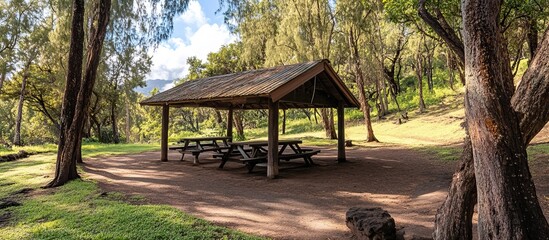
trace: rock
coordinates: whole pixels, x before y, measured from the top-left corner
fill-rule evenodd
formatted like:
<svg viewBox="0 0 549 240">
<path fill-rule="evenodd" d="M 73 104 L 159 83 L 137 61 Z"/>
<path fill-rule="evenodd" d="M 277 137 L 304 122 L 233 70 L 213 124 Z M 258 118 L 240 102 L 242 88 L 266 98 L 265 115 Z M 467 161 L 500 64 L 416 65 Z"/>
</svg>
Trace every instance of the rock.
<svg viewBox="0 0 549 240">
<path fill-rule="evenodd" d="M 348 147 L 352 147 L 353 145 L 352 140 L 345 140 L 345 146 Z"/>
<path fill-rule="evenodd" d="M 395 222 L 388 212 L 380 208 L 369 208 L 351 207 L 346 214 L 346 224 L 353 234 L 358 239 L 381 240 L 393 240 L 397 239 L 395 224 Z"/>
<path fill-rule="evenodd" d="M 9 200 L 3 200 L 1 201 L 0 202 L 0 209 L 2 209 L 15 206 L 20 206 L 20 203 L 15 201 Z"/>
<path fill-rule="evenodd" d="M 20 150 L 18 154 L 19 156 L 19 158 L 27 158 L 29 155 L 30 154 L 23 150 Z"/>
</svg>

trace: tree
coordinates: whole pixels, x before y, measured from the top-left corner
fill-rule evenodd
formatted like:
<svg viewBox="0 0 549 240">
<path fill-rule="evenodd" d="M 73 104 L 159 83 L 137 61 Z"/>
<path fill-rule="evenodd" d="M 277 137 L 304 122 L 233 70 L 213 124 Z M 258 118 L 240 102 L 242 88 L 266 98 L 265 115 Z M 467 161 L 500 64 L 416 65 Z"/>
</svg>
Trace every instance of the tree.
<svg viewBox="0 0 549 240">
<path fill-rule="evenodd" d="M 519 124 L 519 119 L 511 105 L 511 99 L 514 89 L 507 49 L 503 48 L 503 36 L 498 23 L 498 17 L 500 13 L 501 1 L 489 0 L 465 0 L 462 6 L 464 29 L 465 66 L 467 74 L 466 79 L 466 117 L 471 141 L 477 187 L 479 214 L 479 239 L 493 238 L 498 239 L 549 239 L 549 226 L 539 205 L 535 189 L 528 166 L 526 150 Z M 485 9 L 478 13 L 478 8 Z"/>
<path fill-rule="evenodd" d="M 488 75 L 471 77 L 472 82 L 467 88 L 478 86 L 484 98 L 488 94 L 501 94 L 502 99 L 492 99 L 486 103 L 493 106 L 499 104 L 503 106 L 492 110 L 486 108 L 487 104 L 478 104 L 478 99 L 468 99 L 479 96 L 467 94 L 467 107 L 473 107 L 473 115 L 466 118 L 472 121 L 479 116 L 487 116 L 484 126 L 477 121 L 474 126 L 482 130 L 475 129 L 475 137 L 486 135 L 491 138 L 503 128 L 511 134 L 495 141 L 497 143 L 505 139 L 510 144 L 506 153 L 501 147 L 505 145 L 494 146 L 490 143 L 477 149 L 485 150 L 484 154 L 481 152 L 474 155 L 472 150 L 474 145 L 472 138 L 466 137 L 461 165 L 455 174 L 446 200 L 437 213 L 434 237 L 438 239 L 472 239 L 471 221 L 476 198 L 476 189 L 475 172 L 484 175 L 478 179 L 486 181 L 486 175 L 506 172 L 497 179 L 498 183 L 506 183 L 508 188 L 521 190 L 509 193 L 509 189 L 498 185 L 499 194 L 489 194 L 485 192 L 478 198 L 483 200 L 483 211 L 492 204 L 500 204 L 500 208 L 515 207 L 516 213 L 510 215 L 508 209 L 502 209 L 502 215 L 487 215 L 487 220 L 482 222 L 482 233 L 488 233 L 494 230 L 493 227 L 501 227 L 500 236 L 504 239 L 512 236 L 504 234 L 522 234 L 523 238 L 539 239 L 547 237 L 547 223 L 544 217 L 535 209 L 540 207 L 537 198 L 533 201 L 531 196 L 520 196 L 536 193 L 529 173 L 524 150 L 530 141 L 543 127 L 549 119 L 549 107 L 545 104 L 549 99 L 549 69 L 546 65 L 549 54 L 549 32 L 546 31 L 543 39 L 530 65 L 513 95 L 511 72 L 506 60 L 500 61 L 501 67 L 494 60 L 486 59 L 488 53 L 509 60 L 497 18 L 501 5 L 497 1 L 487 2 L 465 1 L 463 15 L 468 22 L 466 26 L 471 30 L 478 29 L 466 35 L 471 34 L 471 45 L 467 47 L 473 59 L 491 71 Z M 420 1 L 420 14 L 439 35 L 452 36 L 452 29 L 442 27 L 441 22 L 427 12 L 424 1 Z M 444 38 L 444 40 L 458 56 L 466 56 L 456 47 L 462 44 L 459 39 Z M 482 4 L 483 9 L 489 9 L 479 19 L 471 16 L 473 3 Z M 515 153 L 513 166 L 500 165 L 502 158 Z M 494 121 L 493 115 L 502 114 L 501 110 L 508 111 L 509 119 Z M 491 161 L 486 165 L 486 153 L 492 153 L 500 161 Z M 477 161 L 493 169 L 485 171 L 476 167 Z M 493 201 L 496 196 L 512 201 L 506 204 L 499 201 Z M 521 219 L 525 222 L 534 223 L 535 227 L 520 225 Z M 531 218 L 525 220 L 524 211 L 530 211 Z M 492 137 L 486 131 L 486 126 L 492 126 L 488 129 L 492 131 Z M 487 54 L 480 54 L 476 49 L 484 49 Z M 486 182 L 478 183 L 486 191 Z M 494 85 L 496 89 L 486 89 L 487 85 Z M 512 226 L 510 220 L 514 220 L 520 224 Z M 492 39 L 485 34 L 491 34 L 498 37 Z M 490 79 L 494 73 L 502 74 Z M 486 223 L 492 223 L 491 227 L 485 227 Z M 510 179 L 499 179 L 506 175 Z M 465 58 L 458 58 L 463 64 Z M 478 43 L 482 38 L 484 45 Z M 518 188 L 516 184 L 525 184 Z M 484 86 L 479 80 L 485 81 Z M 479 32 L 479 29 L 489 33 Z M 476 144 L 482 144 L 476 139 Z M 486 50 L 490 46 L 495 48 Z M 530 203 L 524 201 L 530 199 Z M 516 143 L 518 138 L 520 144 Z M 522 197 L 526 199 L 516 199 Z"/>
<path fill-rule="evenodd" d="M 343 35 L 347 38 L 346 51 L 342 51 L 344 55 L 348 55 L 348 60 L 354 79 L 357 86 L 360 108 L 363 113 L 364 119 L 364 123 L 366 127 L 366 141 L 370 142 L 374 141 L 378 141 L 374 134 L 371 119 L 370 95 L 366 91 L 367 84 L 372 84 L 373 81 L 368 81 L 365 77 L 363 66 L 363 61 L 373 62 L 369 57 L 362 55 L 363 51 L 360 50 L 360 46 L 365 45 L 365 29 L 369 29 L 368 22 L 368 18 L 372 10 L 368 8 L 365 3 L 356 1 L 339 1 L 336 7 L 338 12 L 340 28 Z"/>
<path fill-rule="evenodd" d="M 54 187 L 62 185 L 73 179 L 79 178 L 76 168 L 76 164 L 79 151 L 79 147 L 84 115 L 87 110 L 92 89 L 94 85 L 96 72 L 109 18 L 110 10 L 110 0 L 101 0 L 97 3 L 90 38 L 86 64 L 86 70 L 84 80 L 82 80 L 82 68 L 83 52 L 84 32 L 83 28 L 84 10 L 84 4 L 83 0 L 73 0 L 73 12 L 71 40 L 67 76 L 67 82 L 63 99 L 63 106 L 61 116 L 61 124 L 60 139 L 56 167 L 55 178 L 45 187 Z"/>
</svg>

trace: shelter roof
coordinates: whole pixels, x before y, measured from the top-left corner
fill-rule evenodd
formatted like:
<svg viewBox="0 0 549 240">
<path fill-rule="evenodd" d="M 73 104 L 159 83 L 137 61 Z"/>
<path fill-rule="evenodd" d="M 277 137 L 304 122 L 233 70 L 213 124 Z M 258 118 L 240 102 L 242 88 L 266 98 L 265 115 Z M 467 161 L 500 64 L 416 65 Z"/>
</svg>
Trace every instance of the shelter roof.
<svg viewBox="0 0 549 240">
<path fill-rule="evenodd" d="M 357 100 L 332 68 L 328 60 L 324 59 L 310 62 L 280 66 L 197 79 L 185 82 L 173 88 L 155 95 L 141 102 L 142 105 L 160 105 L 206 107 L 222 109 L 232 108 L 255 109 L 267 108 L 268 100 L 279 101 L 281 108 L 337 107 L 340 102 L 346 107 L 357 107 L 359 104 Z"/>
</svg>

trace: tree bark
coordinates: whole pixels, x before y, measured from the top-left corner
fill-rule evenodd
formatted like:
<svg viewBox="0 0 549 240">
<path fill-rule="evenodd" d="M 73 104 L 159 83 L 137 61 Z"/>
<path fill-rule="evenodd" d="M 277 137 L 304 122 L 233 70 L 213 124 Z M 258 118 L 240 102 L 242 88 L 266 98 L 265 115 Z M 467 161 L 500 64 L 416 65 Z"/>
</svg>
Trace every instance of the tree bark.
<svg viewBox="0 0 549 240">
<path fill-rule="evenodd" d="M 17 146 L 22 146 L 21 135 L 22 114 L 24 102 L 26 89 L 26 85 L 29 75 L 28 71 L 29 71 L 30 66 L 31 62 L 29 62 L 25 65 L 25 69 L 23 71 L 22 81 L 21 88 L 18 105 L 18 109 L 17 113 L 16 120 L 14 135 L 14 139 L 13 144 Z"/>
<path fill-rule="evenodd" d="M 472 146 L 475 174 L 477 182 L 477 194 L 479 213 L 479 221 L 478 226 L 480 239 L 549 239 L 549 226 L 544 216 L 538 201 L 535 189 L 528 166 L 526 148 L 519 125 L 519 119 L 513 110 L 511 103 L 511 99 L 514 89 L 508 55 L 503 43 L 503 37 L 498 25 L 498 19 L 501 1 L 497 0 L 463 0 L 462 11 L 464 30 L 465 61 L 466 73 L 466 118 Z"/>
<path fill-rule="evenodd" d="M 63 101 L 62 120 L 62 130 L 59 146 L 55 177 L 46 187 L 54 187 L 62 185 L 71 180 L 79 177 L 76 170 L 76 160 L 83 124 L 84 116 L 89 106 L 91 95 L 95 81 L 108 21 L 109 21 L 110 9 L 111 4 L 110 0 L 102 0 L 98 1 L 94 17 L 95 21 L 91 24 L 90 39 L 88 47 L 85 75 L 83 81 L 81 79 L 82 70 L 83 46 L 84 35 L 83 26 L 84 4 L 83 0 L 74 0 L 73 5 L 73 18 L 71 40 L 67 78 L 67 85 L 65 91 L 65 96 Z"/>
<path fill-rule="evenodd" d="M 237 131 L 237 134 L 238 138 L 243 139 L 245 138 L 244 132 L 244 128 L 242 118 L 242 110 L 237 110 L 235 111 L 234 112 L 234 119 L 235 127 Z"/>
<path fill-rule="evenodd" d="M 530 65 L 523 76 L 511 100 L 512 106 L 519 117 L 524 147 L 531 141 L 549 120 L 549 108 L 546 104 L 549 100 L 549 30 L 546 30 L 544 37 L 537 52 L 532 60 Z M 433 237 L 436 239 L 472 239 L 472 226 L 471 221 L 473 213 L 473 209 L 476 202 L 476 183 L 473 164 L 473 157 L 471 147 L 471 143 L 467 135 L 460 166 L 454 175 L 453 180 L 447 198 L 437 212 Z"/>
<path fill-rule="evenodd" d="M 5 69 L 4 68 L 0 74 L 0 93 L 2 93 L 2 91 L 3 85 L 6 77 L 6 73 L 7 74 Z"/>
<path fill-rule="evenodd" d="M 54 187 L 62 185 L 70 180 L 75 179 L 79 177 L 76 171 L 76 163 L 75 159 L 67 158 L 63 157 L 63 153 L 65 148 L 67 131 L 70 129 L 73 120 L 77 97 L 81 82 L 82 72 L 83 49 L 84 35 L 83 27 L 84 9 L 84 0 L 74 0 L 73 4 L 71 30 L 71 40 L 68 59 L 66 83 L 63 100 L 60 123 L 60 132 L 56 165 L 55 178 L 45 187 Z"/>
<path fill-rule="evenodd" d="M 321 119 L 322 117 L 323 126 L 325 130 L 326 137 L 330 138 L 331 139 L 337 139 L 337 136 L 335 130 L 333 118 L 333 114 L 331 114 L 330 110 L 325 108 L 322 108 L 320 111 Z"/>
</svg>

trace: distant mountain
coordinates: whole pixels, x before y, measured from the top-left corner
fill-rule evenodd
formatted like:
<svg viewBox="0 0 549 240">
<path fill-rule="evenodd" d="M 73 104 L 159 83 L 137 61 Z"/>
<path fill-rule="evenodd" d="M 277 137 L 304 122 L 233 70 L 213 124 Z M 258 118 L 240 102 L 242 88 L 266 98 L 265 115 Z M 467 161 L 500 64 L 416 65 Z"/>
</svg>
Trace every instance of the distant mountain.
<svg viewBox="0 0 549 240">
<path fill-rule="evenodd" d="M 141 93 L 146 96 L 149 96 L 151 91 L 155 88 L 159 89 L 161 92 L 173 87 L 174 81 L 175 80 L 173 80 L 153 79 L 155 80 L 147 80 L 146 82 L 146 86 L 144 87 L 139 87 L 135 88 L 135 92 Z"/>
</svg>

